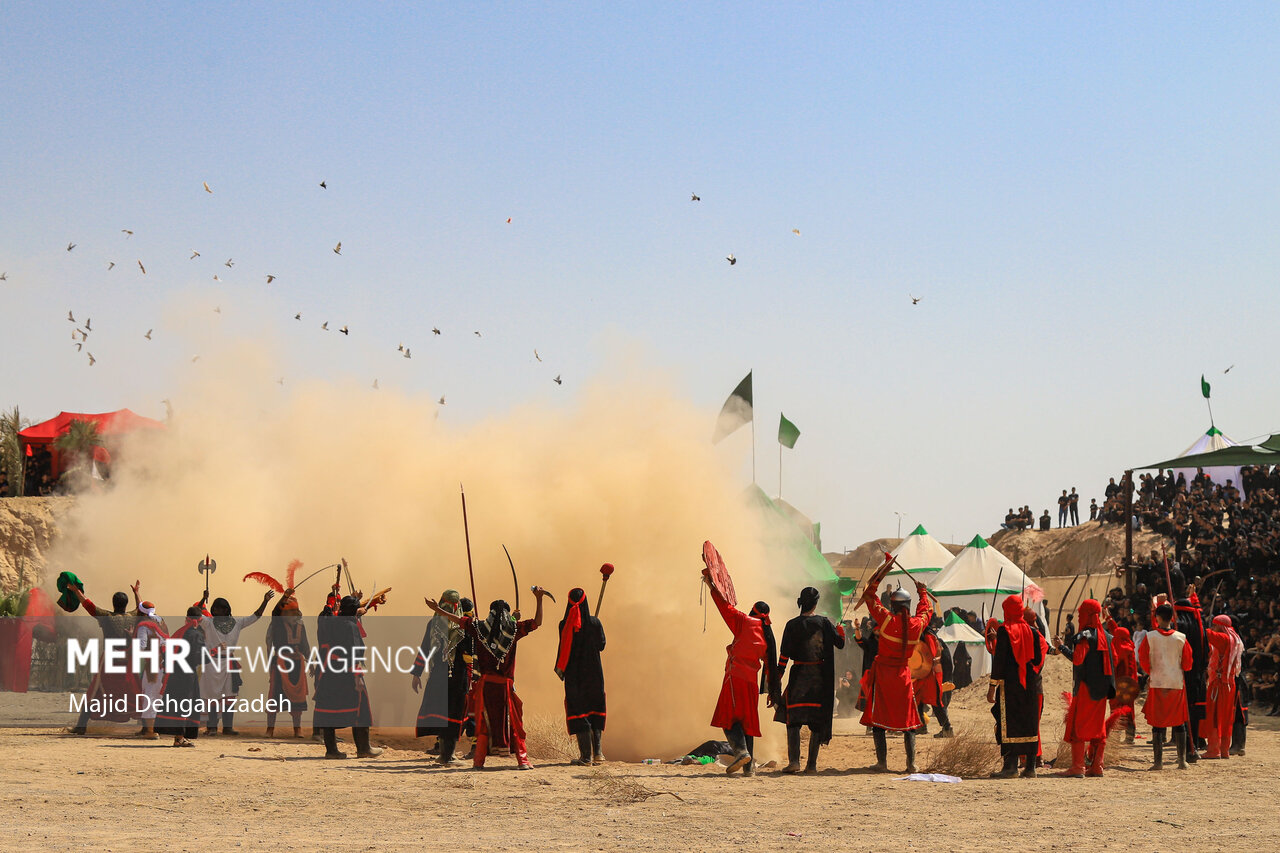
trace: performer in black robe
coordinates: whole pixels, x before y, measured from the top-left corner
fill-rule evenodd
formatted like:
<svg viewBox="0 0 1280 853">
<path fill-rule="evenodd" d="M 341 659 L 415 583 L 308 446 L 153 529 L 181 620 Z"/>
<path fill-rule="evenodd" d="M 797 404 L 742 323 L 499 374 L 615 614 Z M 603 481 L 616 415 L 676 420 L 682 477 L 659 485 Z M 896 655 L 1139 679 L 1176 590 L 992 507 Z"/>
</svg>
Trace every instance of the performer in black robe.
<svg viewBox="0 0 1280 853">
<path fill-rule="evenodd" d="M 173 735 L 175 747 L 191 747 L 200 732 L 202 721 L 199 705 L 201 697 L 199 679 L 199 670 L 205 646 L 205 635 L 199 624 L 204 612 L 195 606 L 187 608 L 185 625 L 174 633 L 168 640 L 183 639 L 189 645 L 185 661 L 190 672 L 185 671 L 176 661 L 171 672 L 167 674 L 160 699 L 162 703 L 156 714 L 154 730 L 159 734 Z"/>
<path fill-rule="evenodd" d="M 381 754 L 382 749 L 369 746 L 369 729 L 372 723 L 371 707 L 362 672 L 357 671 L 361 661 L 365 659 L 365 644 L 359 618 L 364 612 L 357 596 L 345 596 L 340 601 L 337 615 L 333 614 L 327 604 L 318 617 L 317 642 L 320 663 L 315 679 L 313 727 L 321 731 L 326 748 L 325 758 L 338 759 L 348 757 L 337 748 L 336 729 L 351 726 L 358 757 L 367 758 Z"/>
<path fill-rule="evenodd" d="M 859 674 L 860 681 L 871 667 L 878 652 L 878 637 L 874 623 L 868 618 L 864 617 L 855 631 L 854 641 L 862 651 L 861 670 Z M 865 705 L 865 698 L 861 694 L 860 688 L 856 706 L 858 710 L 863 710 Z"/>
<path fill-rule="evenodd" d="M 972 683 L 972 661 L 965 642 L 958 642 L 953 658 L 953 682 L 958 690 L 968 686 Z"/>
<path fill-rule="evenodd" d="M 584 589 L 576 588 L 569 593 L 565 616 L 559 624 L 560 641 L 555 670 L 565 684 L 565 709 L 568 732 L 576 737 L 580 755 L 572 764 L 581 766 L 604 763 L 601 742 L 606 720 L 606 699 L 601 654 L 605 647 L 605 635 L 600 620 L 591 614 Z"/>
<path fill-rule="evenodd" d="M 412 684 L 415 692 L 423 692 L 416 725 L 416 737 L 435 736 L 438 740 L 438 763 L 444 765 L 461 764 L 453 755 L 466 715 L 466 701 L 470 686 L 468 668 L 464 659 L 470 648 L 470 639 L 462 629 L 442 616 L 436 614 L 429 622 L 412 669 Z M 451 613 L 458 613 L 461 597 L 455 589 L 444 590 L 438 604 Z M 424 689 L 421 678 L 424 670 L 428 673 Z"/>
<path fill-rule="evenodd" d="M 815 613 L 820 594 L 816 588 L 806 586 L 797 601 L 801 614 L 788 622 L 784 628 L 774 685 L 779 684 L 789 660 L 792 666 L 786 689 L 779 698 L 773 685 L 770 690 L 770 699 L 775 708 L 775 721 L 786 723 L 789 762 L 783 773 L 799 773 L 801 726 L 809 726 L 810 736 L 807 764 L 803 772 L 808 775 L 817 774 L 817 759 L 820 748 L 831 740 L 835 685 L 834 666 L 834 650 L 845 646 L 843 627 L 838 628 L 826 617 Z"/>
<path fill-rule="evenodd" d="M 1185 584 L 1181 571 L 1175 567 L 1170 573 L 1174 589 L 1190 594 L 1177 600 L 1174 607 L 1176 615 L 1176 629 L 1184 635 L 1192 650 L 1193 662 L 1192 669 L 1185 673 L 1185 685 L 1189 716 L 1189 736 L 1187 743 L 1195 748 L 1188 747 L 1186 760 L 1193 763 L 1199 759 L 1195 749 L 1207 748 L 1204 739 L 1199 737 L 1201 722 L 1205 719 L 1207 708 L 1207 695 L 1208 643 L 1204 628 L 1200 601 L 1193 586 Z"/>
<path fill-rule="evenodd" d="M 1027 756 L 1027 764 L 1023 776 L 1029 778 L 1035 777 L 1035 758 L 1039 742 L 1039 700 L 1036 688 L 1038 681 L 1037 671 L 1044 658 L 1039 633 L 1023 619 L 1024 606 L 1020 595 L 1009 595 L 1003 603 L 1005 621 L 997 629 L 988 699 L 993 703 L 992 714 L 995 719 L 996 740 L 1000 744 L 1003 761 L 1002 771 L 991 775 L 995 778 L 1010 778 L 1017 775 L 1019 756 Z"/>
</svg>

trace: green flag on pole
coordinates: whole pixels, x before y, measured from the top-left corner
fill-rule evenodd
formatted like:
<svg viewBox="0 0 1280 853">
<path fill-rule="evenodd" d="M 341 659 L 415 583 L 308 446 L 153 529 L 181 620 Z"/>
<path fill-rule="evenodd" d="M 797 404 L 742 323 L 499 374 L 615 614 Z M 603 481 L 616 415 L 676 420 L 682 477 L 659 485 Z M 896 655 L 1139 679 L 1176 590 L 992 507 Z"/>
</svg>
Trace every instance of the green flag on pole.
<svg viewBox="0 0 1280 853">
<path fill-rule="evenodd" d="M 1210 385 L 1205 379 L 1204 375 L 1202 373 L 1201 382 L 1201 388 L 1202 394 L 1205 399 L 1210 399 Z"/>
<path fill-rule="evenodd" d="M 778 442 L 788 448 L 793 449 L 797 440 L 800 435 L 798 428 L 781 413 L 778 431 Z"/>
<path fill-rule="evenodd" d="M 740 382 L 726 401 L 718 417 L 712 439 L 713 444 L 718 442 L 742 426 L 753 421 L 753 406 L 752 373 L 749 371 L 745 378 Z"/>
</svg>

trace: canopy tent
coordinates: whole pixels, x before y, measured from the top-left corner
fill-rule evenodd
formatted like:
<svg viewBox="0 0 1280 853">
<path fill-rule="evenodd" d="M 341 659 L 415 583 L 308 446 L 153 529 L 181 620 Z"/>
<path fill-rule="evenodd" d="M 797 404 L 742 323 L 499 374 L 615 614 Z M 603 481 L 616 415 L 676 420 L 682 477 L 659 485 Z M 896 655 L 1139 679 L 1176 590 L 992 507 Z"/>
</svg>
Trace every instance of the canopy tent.
<svg viewBox="0 0 1280 853">
<path fill-rule="evenodd" d="M 1204 468 L 1207 474 L 1211 469 L 1232 468 L 1238 473 L 1240 466 L 1249 465 L 1270 466 L 1280 464 L 1280 434 L 1272 435 L 1258 445 L 1238 445 L 1218 433 L 1224 444 L 1220 448 L 1186 453 L 1176 458 L 1138 467 L 1134 470 L 1159 469 L 1190 470 L 1193 475 L 1195 468 Z M 1206 440 L 1210 434 L 1206 433 L 1189 451 Z"/>
<path fill-rule="evenodd" d="M 23 454 L 29 456 L 42 449 L 48 449 L 52 455 L 52 474 L 55 478 L 63 469 L 61 455 L 54 444 L 57 438 L 68 432 L 73 421 L 88 421 L 97 424 L 97 433 L 105 439 L 143 429 L 161 429 L 166 427 L 162 422 L 141 416 L 126 408 L 117 411 L 97 414 L 60 412 L 56 417 L 22 430 L 18 434 Z M 94 458 L 98 461 L 110 461 L 109 448 L 104 448 L 102 453 L 95 451 Z"/>
<path fill-rule="evenodd" d="M 1002 618 L 1001 600 L 1008 596 L 1029 593 L 1028 600 L 1037 602 L 1032 606 L 1047 622 L 1047 614 L 1043 600 L 1043 591 L 1024 574 L 1022 570 L 979 535 L 975 536 L 934 579 L 928 586 L 938 599 L 938 608 L 944 612 L 955 607 L 978 614 L 983 621 L 991 617 Z M 974 672 L 987 673 L 990 667 L 989 655 L 984 647 L 981 652 L 983 659 L 982 668 Z"/>
<path fill-rule="evenodd" d="M 945 625 L 936 632 L 940 641 L 947 645 L 953 656 L 958 645 L 963 644 L 968 646 L 971 659 L 978 662 L 978 671 L 970 673 L 974 679 L 989 674 L 990 668 L 990 656 L 986 655 L 984 638 L 955 613 L 948 613 L 945 618 Z"/>
<path fill-rule="evenodd" d="M 1182 473 L 1188 485 L 1196 474 L 1196 468 L 1201 468 L 1208 477 L 1216 484 L 1224 486 L 1229 479 L 1238 488 L 1240 484 L 1240 466 L 1217 465 L 1209 467 L 1208 466 L 1172 466 L 1176 476 Z M 1183 457 L 1209 453 L 1239 446 L 1236 442 L 1227 437 L 1212 425 L 1207 432 L 1189 446 L 1181 455 Z"/>
<path fill-rule="evenodd" d="M 885 585 L 881 589 L 901 587 L 907 590 L 911 596 L 911 608 L 915 607 L 917 599 L 914 583 L 919 580 L 928 586 L 954 557 L 950 551 L 929 534 L 921 523 L 891 552 L 896 560 L 896 567 L 886 575 Z"/>
<path fill-rule="evenodd" d="M 792 515 L 782 509 L 757 486 L 753 485 L 747 488 L 747 500 L 759 509 L 770 559 L 785 580 L 786 589 L 793 586 L 797 595 L 803 586 L 814 586 L 820 593 L 818 612 L 838 623 L 841 615 L 841 596 L 838 585 L 839 579 L 830 564 L 815 546 L 812 537 L 812 528 L 804 529 L 796 523 Z"/>
</svg>

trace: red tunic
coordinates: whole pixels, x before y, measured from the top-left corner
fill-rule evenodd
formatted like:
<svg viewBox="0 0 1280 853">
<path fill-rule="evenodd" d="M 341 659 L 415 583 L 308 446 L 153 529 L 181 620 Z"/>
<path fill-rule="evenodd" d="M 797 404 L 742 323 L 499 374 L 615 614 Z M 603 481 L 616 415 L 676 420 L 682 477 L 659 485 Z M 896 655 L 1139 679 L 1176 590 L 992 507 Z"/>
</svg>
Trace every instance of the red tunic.
<svg viewBox="0 0 1280 853">
<path fill-rule="evenodd" d="M 1105 697 L 1094 699 L 1086 683 L 1082 681 L 1074 692 L 1065 718 L 1063 740 L 1067 742 L 1080 742 L 1106 739 L 1105 725 L 1109 700 Z M 1092 648 L 1092 643 L 1078 642 L 1074 648 L 1073 661 L 1074 666 L 1083 666 Z"/>
<path fill-rule="evenodd" d="M 928 624 L 932 613 L 928 597 L 921 596 L 914 617 L 896 616 L 883 606 L 876 597 L 867 598 L 871 618 L 878 627 L 878 650 L 872 665 L 863 676 L 861 684 L 866 701 L 860 724 L 895 731 L 913 731 L 921 726 L 913 683 L 908 666 L 910 655 Z"/>
<path fill-rule="evenodd" d="M 536 626 L 534 619 L 518 621 L 514 640 L 502 661 L 498 661 L 481 639 L 475 626 L 477 619 L 463 616 L 459 625 L 472 637 L 475 651 L 474 666 L 479 679 L 473 691 L 473 711 L 476 715 L 477 725 L 487 733 L 489 750 L 502 749 L 514 750 L 524 742 L 523 703 L 513 689 L 516 655 L 519 640 L 535 630 Z"/>
<path fill-rule="evenodd" d="M 712 598 L 726 624 L 733 633 L 733 640 L 727 647 L 725 673 L 711 725 L 726 730 L 741 721 L 745 735 L 755 737 L 761 736 L 758 711 L 759 695 L 759 672 L 767 650 L 762 621 L 745 614 L 728 604 L 714 587 L 709 587 Z"/>
<path fill-rule="evenodd" d="M 1205 631 L 1210 649 L 1207 688 L 1207 715 L 1201 727 L 1200 737 L 1207 737 L 1212 730 L 1225 731 L 1228 741 L 1235 716 L 1236 704 L 1236 684 L 1234 674 L 1229 672 L 1233 647 L 1232 638 L 1229 634 L 1217 630 Z"/>
</svg>

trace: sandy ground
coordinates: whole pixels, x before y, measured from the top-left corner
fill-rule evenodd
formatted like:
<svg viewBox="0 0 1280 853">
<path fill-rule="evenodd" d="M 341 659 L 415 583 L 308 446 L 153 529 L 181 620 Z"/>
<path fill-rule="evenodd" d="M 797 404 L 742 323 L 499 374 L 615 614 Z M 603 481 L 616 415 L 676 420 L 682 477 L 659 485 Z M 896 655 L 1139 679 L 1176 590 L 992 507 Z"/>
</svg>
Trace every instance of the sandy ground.
<svg viewBox="0 0 1280 853">
<path fill-rule="evenodd" d="M 1240 849 L 1269 846 L 1280 829 L 1275 769 L 1280 753 L 1280 719 L 1254 716 L 1245 757 L 1201 762 L 1185 771 L 1146 772 L 1151 757 L 1144 738 L 1123 750 L 1103 779 L 965 780 L 957 784 L 914 782 L 860 770 L 873 761 L 872 742 L 852 720 L 840 720 L 817 777 L 786 777 L 764 770 L 754 778 L 725 777 L 722 768 L 608 763 L 599 771 L 569 766 L 563 758 L 539 759 L 535 772 L 516 772 L 511 758 L 490 759 L 490 770 L 442 769 L 429 762 L 414 738 L 376 730 L 373 740 L 388 748 L 377 760 L 325 761 L 311 740 L 202 737 L 194 749 L 172 749 L 166 739 L 149 743 L 132 737 L 133 727 L 98 727 L 87 737 L 66 736 L 47 729 L 0 729 L 0 749 L 6 758 L 0 784 L 0 850 L 33 850 L 380 849 L 578 850 L 861 849 L 989 850 L 998 845 L 1007 849 Z M 952 718 L 957 728 L 991 738 L 981 683 L 959 695 Z M 66 699 L 46 694 L 6 695 L 0 701 L 29 704 L 32 715 Z M 1045 734 L 1061 732 L 1062 703 L 1051 691 L 1045 714 Z M 1050 691 L 1065 684 L 1069 671 L 1061 659 L 1051 659 Z M 890 767 L 904 768 L 901 744 L 890 741 Z M 633 802 L 637 784 L 662 794 Z M 922 758 L 944 741 L 921 738 Z M 542 733 L 542 752 L 557 739 Z"/>
</svg>

